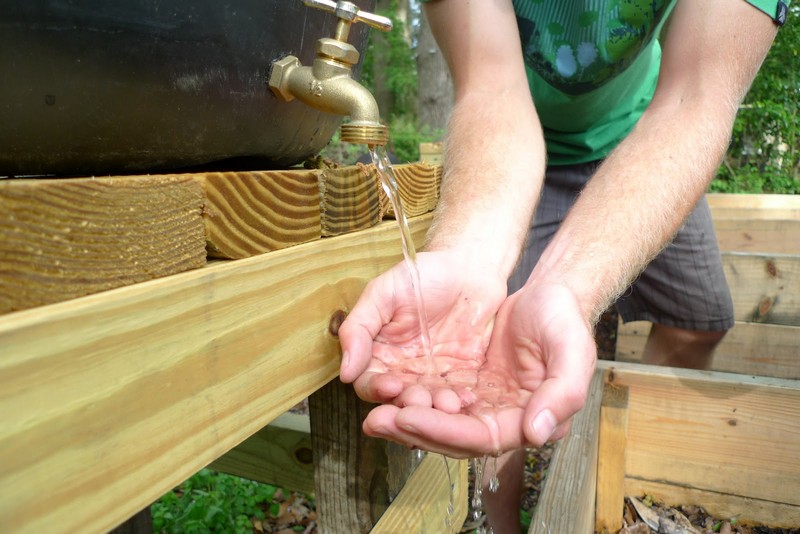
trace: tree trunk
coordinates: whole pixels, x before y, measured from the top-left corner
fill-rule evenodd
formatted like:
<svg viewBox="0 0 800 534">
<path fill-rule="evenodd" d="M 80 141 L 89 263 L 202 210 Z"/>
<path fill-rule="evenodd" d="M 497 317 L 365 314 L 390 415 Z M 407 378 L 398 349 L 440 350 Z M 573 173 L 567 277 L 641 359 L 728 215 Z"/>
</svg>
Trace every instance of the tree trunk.
<svg viewBox="0 0 800 534">
<path fill-rule="evenodd" d="M 420 125 L 444 131 L 453 105 L 453 93 L 452 80 L 445 60 L 434 39 L 424 14 L 421 14 L 417 53 L 419 116 Z"/>
</svg>

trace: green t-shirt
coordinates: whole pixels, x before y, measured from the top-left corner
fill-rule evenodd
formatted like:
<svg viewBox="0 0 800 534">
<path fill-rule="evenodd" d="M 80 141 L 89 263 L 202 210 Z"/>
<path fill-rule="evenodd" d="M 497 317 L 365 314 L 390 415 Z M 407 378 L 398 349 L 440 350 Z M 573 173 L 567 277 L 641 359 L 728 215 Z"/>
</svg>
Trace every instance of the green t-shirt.
<svg viewBox="0 0 800 534">
<path fill-rule="evenodd" d="M 659 72 L 661 52 L 657 37 L 676 0 L 513 0 L 518 22 L 529 83 L 544 130 L 550 164 L 559 165 L 587 162 L 603 158 L 631 131 L 653 96 Z M 785 19 L 787 2 L 779 0 L 746 0 L 782 23 L 781 16 Z"/>
</svg>

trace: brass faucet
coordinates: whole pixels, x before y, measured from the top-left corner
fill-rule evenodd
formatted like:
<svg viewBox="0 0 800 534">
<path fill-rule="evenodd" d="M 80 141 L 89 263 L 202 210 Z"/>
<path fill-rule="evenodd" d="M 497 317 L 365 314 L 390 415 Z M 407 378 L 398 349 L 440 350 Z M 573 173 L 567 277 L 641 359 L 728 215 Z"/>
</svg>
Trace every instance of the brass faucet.
<svg viewBox="0 0 800 534">
<path fill-rule="evenodd" d="M 288 102 L 295 98 L 319 110 L 335 114 L 349 116 L 351 121 L 341 126 L 341 141 L 377 146 L 385 145 L 388 140 L 388 127 L 381 124 L 378 106 L 372 94 L 352 77 L 352 66 L 359 61 L 359 53 L 354 46 L 347 42 L 351 24 L 355 22 L 363 22 L 375 28 L 385 31 L 393 29 L 391 19 L 360 10 L 355 4 L 344 0 L 302 0 L 306 6 L 319 8 L 336 14 L 338 20 L 334 38 L 320 38 L 317 43 L 316 56 L 312 66 L 302 66 L 296 57 L 289 55 L 273 63 L 269 81 L 269 85 L 274 94 Z"/>
</svg>

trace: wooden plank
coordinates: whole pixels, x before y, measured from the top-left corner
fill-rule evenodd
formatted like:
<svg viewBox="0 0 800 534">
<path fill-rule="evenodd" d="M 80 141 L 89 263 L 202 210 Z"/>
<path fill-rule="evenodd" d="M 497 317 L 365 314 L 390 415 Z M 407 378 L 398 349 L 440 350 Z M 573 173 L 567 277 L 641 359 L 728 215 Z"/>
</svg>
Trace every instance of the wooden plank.
<svg viewBox="0 0 800 534">
<path fill-rule="evenodd" d="M 787 325 L 800 325 L 800 255 L 754 254 L 731 252 L 723 254 L 723 263 L 725 274 L 733 296 L 735 318 L 739 321 Z"/>
<path fill-rule="evenodd" d="M 710 492 L 725 493 L 787 505 L 800 506 L 800 463 L 796 460 L 800 445 L 800 382 L 781 379 L 615 363 L 609 382 L 629 388 L 628 429 L 626 472 L 627 477 L 660 482 Z"/>
<path fill-rule="evenodd" d="M 695 505 L 700 506 L 715 517 L 722 518 L 736 518 L 741 523 L 758 523 L 777 528 L 796 528 L 800 523 L 800 507 L 738 496 L 734 494 L 705 491 L 627 477 L 625 481 L 625 488 L 626 494 L 635 496 L 650 495 L 657 501 L 671 506 L 686 505 Z"/>
<path fill-rule="evenodd" d="M 231 450 L 211 463 L 209 467 L 215 470 L 292 490 L 308 493 L 314 493 L 314 469 L 309 419 L 307 415 L 287 412 Z"/>
<path fill-rule="evenodd" d="M 618 532 L 622 527 L 622 512 L 624 505 L 625 454 L 627 438 L 627 424 L 628 392 L 627 388 L 606 383 L 604 389 L 599 418 L 598 462 L 595 531 Z"/>
<path fill-rule="evenodd" d="M 443 162 L 443 142 L 433 142 L 431 143 L 420 143 L 420 161 L 434 165 L 441 165 Z"/>
<path fill-rule="evenodd" d="M 315 494 L 320 527 L 323 532 L 365 533 L 369 532 L 401 489 L 413 467 L 413 452 L 398 445 L 379 439 L 366 436 L 362 430 L 363 420 L 373 406 L 359 399 L 350 385 L 346 386 L 338 381 L 333 381 L 312 394 L 309 398 L 313 452 L 315 460 Z"/>
<path fill-rule="evenodd" d="M 338 342 L 328 331 L 329 320 L 337 310 L 350 308 L 368 281 L 401 259 L 399 233 L 394 222 L 387 222 L 369 230 L 292 247 L 256 257 L 225 263 L 87 297 L 0 317 L 0 466 L 0 532 L 42 532 L 56 524 L 64 531 L 101 531 L 110 529 L 254 433 L 338 374 L 340 352 Z M 414 240 L 421 241 L 430 223 L 430 215 L 412 220 Z"/>
<path fill-rule="evenodd" d="M 595 506 L 599 420 L 599 413 L 604 381 L 604 370 L 598 369 L 594 374 L 584 408 L 574 417 L 568 435 L 557 444 L 548 471 L 547 477 L 532 518 L 529 534 L 542 534 L 563 533 L 588 534 L 594 532 L 595 520 Z"/>
<path fill-rule="evenodd" d="M 299 170 L 277 171 L 206 173 L 192 175 L 202 187 L 206 200 L 204 216 L 209 255 L 213 257 L 239 259 L 318 239 L 321 235 L 319 182 L 320 170 Z"/>
<path fill-rule="evenodd" d="M 203 194 L 198 185 L 185 176 L 166 175 L 108 178 L 91 178 L 56 180 L 0 180 L 0 313 L 31 308 L 193 269 L 205 265 L 205 241 L 202 216 Z"/>
<path fill-rule="evenodd" d="M 397 184 L 403 209 L 407 217 L 414 217 L 434 210 L 438 202 L 442 170 L 440 166 L 435 166 L 424 164 L 416 164 L 395 167 L 393 171 Z M 381 205 L 388 217 L 395 217 L 394 210 L 382 187 L 379 194 Z"/>
<path fill-rule="evenodd" d="M 453 534 L 459 532 L 468 512 L 468 460 L 445 459 L 441 454 L 427 453 L 421 463 L 415 470 L 399 494 L 372 530 L 372 534 L 393 534 L 401 532 L 428 533 L 432 534 L 447 533 Z M 448 515 L 448 508 L 452 503 L 453 513 Z"/>
<path fill-rule="evenodd" d="M 319 184 L 321 205 L 321 230 L 323 236 L 333 236 L 371 227 L 378 223 L 382 219 L 383 213 L 378 196 L 380 187 L 375 173 L 370 171 L 369 166 L 360 164 L 355 166 L 325 169 L 321 171 Z"/>
<path fill-rule="evenodd" d="M 800 344 L 800 327 L 737 322 L 717 347 L 712 364 L 712 370 L 725 372 L 793 379 L 800 379 L 800 359 L 798 355 Z M 643 352 L 651 326 L 649 321 L 637 321 L 624 324 L 620 321 L 617 333 L 616 360 L 628 362 L 641 362 Z"/>
<path fill-rule="evenodd" d="M 714 217 L 713 223 L 721 251 L 751 252 L 783 254 L 800 254 L 800 220 L 749 219 Z"/>
<path fill-rule="evenodd" d="M 706 196 L 712 215 L 716 219 L 771 219 L 800 220 L 800 195 L 758 194 L 732 194 L 710 193 Z"/>
</svg>

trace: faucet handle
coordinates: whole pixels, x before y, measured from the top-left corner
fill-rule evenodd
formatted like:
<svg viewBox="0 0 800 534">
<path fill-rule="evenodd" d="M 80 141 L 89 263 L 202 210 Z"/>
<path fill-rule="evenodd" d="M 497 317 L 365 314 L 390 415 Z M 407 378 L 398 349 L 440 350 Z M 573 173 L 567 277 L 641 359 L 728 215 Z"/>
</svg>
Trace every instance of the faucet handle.
<svg viewBox="0 0 800 534">
<path fill-rule="evenodd" d="M 392 22 L 389 18 L 361 10 L 357 5 L 345 0 L 339 0 L 335 2 L 332 0 L 302 0 L 307 7 L 312 7 L 336 14 L 338 18 L 349 23 L 356 22 L 362 22 L 374 28 L 384 31 L 390 31 L 393 26 Z"/>
</svg>

